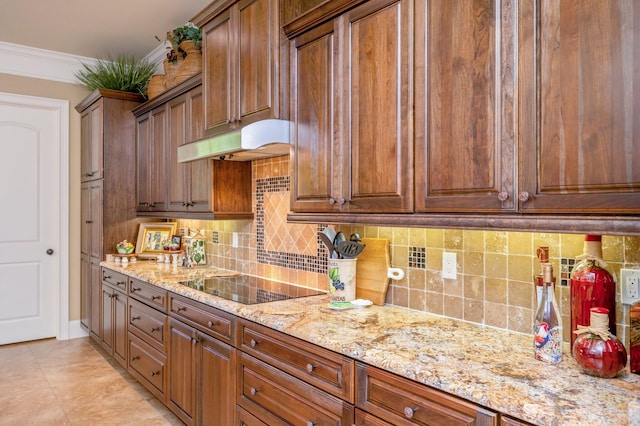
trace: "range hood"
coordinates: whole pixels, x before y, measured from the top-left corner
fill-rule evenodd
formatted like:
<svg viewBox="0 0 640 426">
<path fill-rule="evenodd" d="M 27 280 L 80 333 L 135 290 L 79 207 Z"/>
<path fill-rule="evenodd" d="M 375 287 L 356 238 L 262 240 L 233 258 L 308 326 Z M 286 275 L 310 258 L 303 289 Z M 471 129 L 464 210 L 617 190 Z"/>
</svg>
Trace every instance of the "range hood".
<svg viewBox="0 0 640 426">
<path fill-rule="evenodd" d="M 282 155 L 289 154 L 290 122 L 286 120 L 268 119 L 250 124 L 238 130 L 180 146 L 177 150 L 178 162 L 185 162 L 208 158 L 238 161 L 245 161 Z"/>
</svg>

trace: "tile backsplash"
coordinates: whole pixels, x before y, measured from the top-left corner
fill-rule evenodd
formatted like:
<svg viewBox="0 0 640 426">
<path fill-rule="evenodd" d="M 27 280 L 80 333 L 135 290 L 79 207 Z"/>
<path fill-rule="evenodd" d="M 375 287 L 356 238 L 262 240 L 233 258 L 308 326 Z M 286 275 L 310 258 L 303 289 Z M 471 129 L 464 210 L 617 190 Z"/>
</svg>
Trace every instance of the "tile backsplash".
<svg viewBox="0 0 640 426">
<path fill-rule="evenodd" d="M 392 266 L 405 270 L 405 278 L 390 284 L 385 303 L 519 332 L 530 333 L 533 321 L 535 299 L 533 277 L 539 270 L 539 263 L 535 255 L 537 247 L 547 246 L 557 279 L 556 293 L 563 314 L 564 340 L 569 341 L 569 296 L 568 275 L 574 258 L 582 253 L 583 235 L 565 234 L 417 228 L 337 226 L 346 233 L 359 232 L 363 237 L 388 238 L 391 244 Z M 282 157 L 252 161 L 254 221 L 222 221 L 178 220 L 180 229 L 204 229 L 207 239 L 207 257 L 211 265 L 326 290 L 327 251 L 317 236 L 325 224 L 290 224 L 285 221 L 290 205 L 289 157 Z M 604 258 L 618 277 L 620 268 L 640 267 L 640 237 L 605 236 L 602 240 Z M 629 348 L 629 306 L 617 304 L 617 334 Z M 444 251 L 457 253 L 457 280 L 442 279 L 442 255 Z M 234 233 L 237 243 L 234 247 Z"/>
</svg>

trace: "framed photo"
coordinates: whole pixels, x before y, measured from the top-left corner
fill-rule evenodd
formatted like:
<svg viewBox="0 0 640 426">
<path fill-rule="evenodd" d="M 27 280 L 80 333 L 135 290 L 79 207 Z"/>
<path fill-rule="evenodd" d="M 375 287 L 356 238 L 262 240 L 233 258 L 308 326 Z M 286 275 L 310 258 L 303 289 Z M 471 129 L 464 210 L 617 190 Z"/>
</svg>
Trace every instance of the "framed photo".
<svg viewBox="0 0 640 426">
<path fill-rule="evenodd" d="M 171 239 L 171 243 L 172 241 L 175 244 L 179 244 L 177 245 L 181 246 L 181 242 L 182 238 L 180 235 L 173 235 Z"/>
<path fill-rule="evenodd" d="M 142 258 L 149 257 L 153 257 L 158 254 L 163 252 L 165 243 L 171 241 L 175 234 L 177 223 L 175 222 L 149 222 L 140 224 L 138 234 L 135 253 Z"/>
</svg>

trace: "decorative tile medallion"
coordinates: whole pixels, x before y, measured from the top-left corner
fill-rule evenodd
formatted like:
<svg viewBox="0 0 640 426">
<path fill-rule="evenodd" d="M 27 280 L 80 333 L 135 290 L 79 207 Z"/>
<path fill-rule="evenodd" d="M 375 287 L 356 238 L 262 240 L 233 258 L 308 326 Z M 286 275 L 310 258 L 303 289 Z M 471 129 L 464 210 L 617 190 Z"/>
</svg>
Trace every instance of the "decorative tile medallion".
<svg viewBox="0 0 640 426">
<path fill-rule="evenodd" d="M 289 210 L 290 196 L 290 176 L 280 176 L 256 180 L 256 234 L 257 262 L 287 268 L 326 274 L 327 268 L 327 251 L 317 235 L 323 229 L 324 225 L 289 224 L 286 220 L 286 216 Z"/>
</svg>

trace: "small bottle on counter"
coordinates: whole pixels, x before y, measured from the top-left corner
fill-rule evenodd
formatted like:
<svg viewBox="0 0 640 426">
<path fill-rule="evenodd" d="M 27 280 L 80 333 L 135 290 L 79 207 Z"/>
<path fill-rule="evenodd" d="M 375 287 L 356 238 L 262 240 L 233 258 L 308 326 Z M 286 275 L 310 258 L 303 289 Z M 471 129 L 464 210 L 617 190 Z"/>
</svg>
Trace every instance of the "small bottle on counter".
<svg viewBox="0 0 640 426">
<path fill-rule="evenodd" d="M 534 281 L 536 293 L 536 313 L 539 308 L 542 300 L 543 286 L 543 273 L 545 264 L 549 263 L 549 247 L 543 246 L 537 249 L 536 255 L 540 262 L 540 273 L 534 277 Z"/>
<path fill-rule="evenodd" d="M 555 295 L 555 278 L 553 275 L 553 265 L 546 262 L 543 266 L 543 289 L 540 305 L 536 313 L 533 330 L 534 336 L 534 354 L 535 358 L 541 361 L 552 363 L 558 363 L 562 361 L 562 323 L 560 310 Z"/>
</svg>

